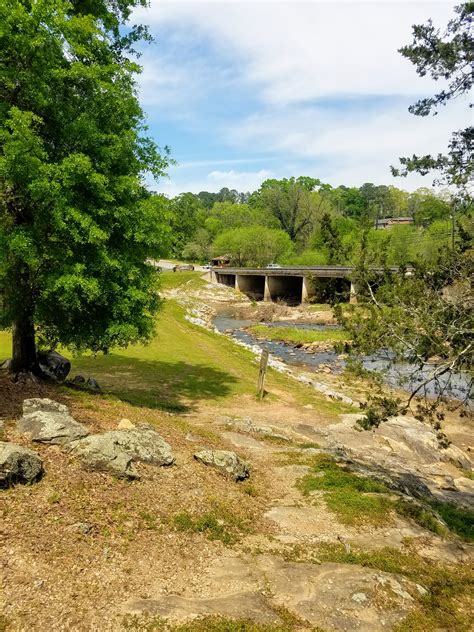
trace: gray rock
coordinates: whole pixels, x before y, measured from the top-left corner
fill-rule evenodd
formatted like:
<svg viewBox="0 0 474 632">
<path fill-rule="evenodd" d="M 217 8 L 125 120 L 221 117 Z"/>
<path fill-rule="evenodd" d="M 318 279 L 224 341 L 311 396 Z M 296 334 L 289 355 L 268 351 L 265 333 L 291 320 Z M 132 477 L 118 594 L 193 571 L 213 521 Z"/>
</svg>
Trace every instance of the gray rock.
<svg viewBox="0 0 474 632">
<path fill-rule="evenodd" d="M 4 442 L 0 442 L 0 488 L 7 488 L 12 486 L 17 483 L 32 483 L 39 479 L 43 472 L 42 460 L 35 452 L 26 448 L 10 443 Z"/>
<path fill-rule="evenodd" d="M 83 385 L 86 383 L 86 379 L 81 375 L 77 375 L 73 378 L 72 382 L 73 384 L 78 385 Z"/>
<path fill-rule="evenodd" d="M 40 368 L 48 377 L 56 381 L 64 381 L 69 373 L 71 368 L 71 364 L 69 360 L 55 351 L 50 351 L 46 352 L 38 352 L 38 360 Z"/>
<path fill-rule="evenodd" d="M 88 435 L 89 433 L 86 427 L 75 420 L 69 413 L 68 407 L 50 399 L 33 398 L 24 400 L 23 405 L 23 415 L 17 423 L 18 432 L 29 433 L 33 441 L 46 443 L 63 444 L 79 439 Z"/>
<path fill-rule="evenodd" d="M 115 430 L 101 434 L 91 435 L 74 443 L 71 447 L 72 453 L 79 456 L 85 467 L 104 471 L 108 471 L 116 476 L 133 479 L 140 477 L 133 464 L 134 461 L 144 462 L 159 466 L 169 466 L 175 461 L 171 448 L 153 428 L 148 426 L 142 426 L 138 428 Z"/>
<path fill-rule="evenodd" d="M 244 461 L 235 453 L 231 451 L 204 449 L 194 454 L 194 458 L 200 462 L 213 467 L 217 469 L 226 475 L 234 479 L 235 481 L 244 480 L 250 476 L 250 472 L 248 464 Z"/>
<path fill-rule="evenodd" d="M 101 389 L 99 385 L 95 379 L 91 377 L 90 377 L 87 379 L 86 386 L 89 390 L 96 391 L 100 391 Z"/>
<path fill-rule="evenodd" d="M 101 471 L 105 471 L 119 478 L 134 479 L 138 479 L 139 475 L 133 464 L 133 458 L 129 453 L 109 436 L 113 432 L 101 434 L 91 435 L 73 443 L 69 446 L 73 454 L 79 457 L 85 469 Z"/>
<path fill-rule="evenodd" d="M 255 424 L 249 416 L 244 418 L 240 419 L 225 418 L 226 425 L 230 426 L 241 432 L 246 432 L 285 441 L 290 441 L 290 437 L 277 431 L 271 426 L 266 425 L 262 426 Z"/>
</svg>

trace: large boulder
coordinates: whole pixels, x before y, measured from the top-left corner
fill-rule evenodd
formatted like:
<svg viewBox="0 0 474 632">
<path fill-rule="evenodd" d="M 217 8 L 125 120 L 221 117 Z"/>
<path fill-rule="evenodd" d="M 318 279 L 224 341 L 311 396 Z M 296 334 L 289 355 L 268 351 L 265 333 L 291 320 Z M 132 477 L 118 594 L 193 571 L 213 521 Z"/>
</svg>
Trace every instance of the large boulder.
<svg viewBox="0 0 474 632">
<path fill-rule="evenodd" d="M 47 398 L 34 398 L 24 400 L 23 405 L 23 415 L 17 423 L 18 432 L 29 433 L 32 440 L 37 442 L 59 444 L 65 444 L 87 436 L 89 433 L 86 427 L 75 420 L 70 414 L 68 408 L 64 405 Z"/>
<path fill-rule="evenodd" d="M 0 488 L 7 488 L 12 486 L 17 483 L 24 483 L 29 484 L 34 482 L 40 478 L 43 472 L 42 460 L 35 452 L 21 446 L 6 442 L 0 442 Z"/>
<path fill-rule="evenodd" d="M 132 462 L 143 462 L 159 466 L 169 466 L 175 461 L 171 448 L 152 427 L 146 425 L 137 428 L 115 430 L 101 434 L 91 435 L 74 443 L 71 447 L 72 452 L 79 457 L 86 468 L 107 471 L 119 477 L 130 478 L 140 478 Z"/>
<path fill-rule="evenodd" d="M 78 456 L 85 469 L 101 471 L 107 472 L 119 478 L 134 479 L 138 479 L 139 475 L 134 465 L 132 456 L 110 436 L 112 433 L 89 435 L 89 436 L 76 442 L 70 447 L 73 454 Z"/>
<path fill-rule="evenodd" d="M 64 381 L 69 373 L 71 368 L 71 364 L 69 360 L 55 351 L 50 351 L 46 352 L 38 352 L 38 360 L 40 368 L 45 375 L 56 381 Z"/>
<path fill-rule="evenodd" d="M 250 470 L 248 464 L 244 461 L 235 453 L 231 451 L 204 449 L 194 454 L 195 459 L 204 464 L 215 468 L 225 475 L 228 476 L 236 481 L 244 480 L 250 476 Z"/>
</svg>

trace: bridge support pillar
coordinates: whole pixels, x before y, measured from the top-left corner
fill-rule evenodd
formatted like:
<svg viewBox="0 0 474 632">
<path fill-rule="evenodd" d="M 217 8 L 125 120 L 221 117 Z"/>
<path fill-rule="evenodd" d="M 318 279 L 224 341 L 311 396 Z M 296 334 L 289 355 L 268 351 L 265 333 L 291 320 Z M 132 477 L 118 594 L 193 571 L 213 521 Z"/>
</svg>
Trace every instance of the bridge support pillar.
<svg viewBox="0 0 474 632">
<path fill-rule="evenodd" d="M 272 297 L 269 285 L 269 278 L 266 274 L 265 276 L 264 291 L 264 296 L 263 298 L 264 302 L 270 302 L 272 301 Z"/>
<path fill-rule="evenodd" d="M 350 291 L 350 296 L 349 300 L 350 304 L 357 304 L 357 299 L 358 289 L 357 285 L 353 282 L 351 280 Z"/>
<path fill-rule="evenodd" d="M 301 303 L 305 303 L 309 302 L 310 295 L 310 291 L 311 289 L 309 285 L 309 280 L 307 277 L 303 277 L 302 280 L 302 288 Z"/>
</svg>

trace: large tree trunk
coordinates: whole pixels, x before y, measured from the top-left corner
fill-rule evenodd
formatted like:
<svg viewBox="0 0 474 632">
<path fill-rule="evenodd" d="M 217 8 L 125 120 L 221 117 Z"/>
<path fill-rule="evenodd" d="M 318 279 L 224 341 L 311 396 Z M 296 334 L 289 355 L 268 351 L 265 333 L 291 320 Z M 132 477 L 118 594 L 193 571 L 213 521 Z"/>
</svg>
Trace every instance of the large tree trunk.
<svg viewBox="0 0 474 632">
<path fill-rule="evenodd" d="M 29 268 L 20 263 L 12 267 L 12 273 L 10 291 L 10 307 L 12 315 L 12 358 L 10 370 L 15 373 L 30 372 L 38 374 L 39 368 L 36 351 L 34 317 L 34 301 Z"/>
<path fill-rule="evenodd" d="M 27 372 L 38 373 L 39 369 L 36 351 L 34 322 L 31 314 L 24 313 L 13 322 L 12 331 L 12 360 L 10 370 L 15 373 Z"/>
</svg>

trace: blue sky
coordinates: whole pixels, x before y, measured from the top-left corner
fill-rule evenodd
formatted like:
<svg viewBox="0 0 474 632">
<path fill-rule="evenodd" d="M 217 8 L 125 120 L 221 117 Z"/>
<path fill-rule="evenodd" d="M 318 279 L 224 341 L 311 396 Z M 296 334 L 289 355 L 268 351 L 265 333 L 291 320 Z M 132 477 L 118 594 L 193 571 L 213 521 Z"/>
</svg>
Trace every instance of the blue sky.
<svg viewBox="0 0 474 632">
<path fill-rule="evenodd" d="M 140 87 L 140 100 L 147 115 L 150 134 L 161 145 L 169 145 L 178 165 L 169 169 L 169 178 L 149 186 L 170 196 L 186 191 L 216 191 L 225 186 L 244 191 L 256 189 L 265 178 L 309 175 L 330 183 L 360 186 L 365 182 L 392 184 L 408 189 L 431 185 L 430 177 L 413 176 L 404 180 L 392 178 L 388 167 L 401 155 L 442 151 L 446 147 L 451 131 L 466 125 L 470 115 L 464 101 L 456 101 L 435 117 L 417 118 L 407 112 L 408 104 L 440 87 L 429 79 L 418 77 L 413 66 L 396 51 L 400 46 L 411 41 L 411 24 L 425 22 L 429 17 L 442 28 L 451 17 L 453 2 L 374 1 L 370 2 L 308 1 L 302 2 L 264 1 L 260 2 L 152 0 L 150 8 L 137 11 L 132 19 L 148 24 L 156 41 L 142 48 Z"/>
</svg>

